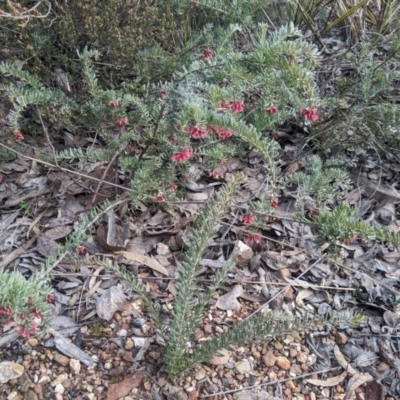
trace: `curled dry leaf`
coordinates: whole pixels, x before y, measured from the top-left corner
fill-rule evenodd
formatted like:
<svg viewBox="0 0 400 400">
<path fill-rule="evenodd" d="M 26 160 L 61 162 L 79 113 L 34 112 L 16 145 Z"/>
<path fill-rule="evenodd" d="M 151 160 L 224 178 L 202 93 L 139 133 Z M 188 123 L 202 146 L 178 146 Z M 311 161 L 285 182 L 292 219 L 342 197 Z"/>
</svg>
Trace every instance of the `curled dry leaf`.
<svg viewBox="0 0 400 400">
<path fill-rule="evenodd" d="M 341 383 L 345 379 L 347 375 L 347 371 L 344 371 L 343 373 L 335 377 L 329 378 L 325 380 L 315 379 L 306 379 L 306 382 L 313 385 L 317 386 L 326 387 L 332 387 L 337 385 Z"/>
<path fill-rule="evenodd" d="M 131 376 L 125 379 L 118 383 L 110 384 L 108 390 L 107 396 L 107 400 L 117 400 L 123 398 L 129 394 L 134 389 L 141 385 L 146 376 L 143 371 L 137 371 Z"/>
<path fill-rule="evenodd" d="M 357 374 L 357 370 L 354 369 L 346 360 L 344 356 L 337 345 L 335 345 L 334 348 L 334 354 L 337 361 L 350 375 L 354 375 Z"/>
<path fill-rule="evenodd" d="M 373 377 L 369 374 L 356 373 L 355 375 L 351 377 L 349 381 L 347 386 L 346 395 L 344 400 L 348 400 L 353 393 L 358 387 L 367 382 L 373 379 Z"/>
<path fill-rule="evenodd" d="M 116 254 L 119 254 L 128 259 L 145 265 L 158 272 L 166 276 L 168 276 L 168 272 L 164 266 L 160 264 L 157 260 L 148 256 L 128 251 L 117 251 Z"/>
<path fill-rule="evenodd" d="M 305 290 L 301 290 L 296 297 L 296 305 L 300 307 L 305 307 L 303 300 L 313 295 L 314 292 L 312 290 L 308 289 L 303 289 Z"/>
</svg>

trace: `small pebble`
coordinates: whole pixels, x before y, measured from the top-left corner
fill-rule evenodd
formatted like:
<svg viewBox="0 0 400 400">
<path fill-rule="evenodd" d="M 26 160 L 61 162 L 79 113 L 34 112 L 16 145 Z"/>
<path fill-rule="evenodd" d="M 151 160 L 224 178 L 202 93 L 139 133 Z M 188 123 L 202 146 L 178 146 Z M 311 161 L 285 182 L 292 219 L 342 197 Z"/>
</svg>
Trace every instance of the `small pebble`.
<svg viewBox="0 0 400 400">
<path fill-rule="evenodd" d="M 264 355 L 262 359 L 263 359 L 264 364 L 268 367 L 270 367 L 274 366 L 276 361 L 276 357 L 274 355 L 272 350 L 270 350 Z"/>
<path fill-rule="evenodd" d="M 39 342 L 38 339 L 34 338 L 31 338 L 28 340 L 28 344 L 33 347 L 37 346 Z"/>
<path fill-rule="evenodd" d="M 67 357 L 59 353 L 55 353 L 54 356 L 54 361 L 55 361 L 63 366 L 67 366 L 69 363 L 70 359 Z"/>
<path fill-rule="evenodd" d="M 291 366 L 291 362 L 285 357 L 284 356 L 280 356 L 276 359 L 275 363 L 278 367 L 284 370 L 289 370 Z"/>
<path fill-rule="evenodd" d="M 79 360 L 74 359 L 70 359 L 69 364 L 70 369 L 73 374 L 78 375 L 80 371 L 81 367 Z"/>
<path fill-rule="evenodd" d="M 135 346 L 135 345 L 132 339 L 131 338 L 127 338 L 125 344 L 124 348 L 128 351 L 132 350 Z"/>
</svg>

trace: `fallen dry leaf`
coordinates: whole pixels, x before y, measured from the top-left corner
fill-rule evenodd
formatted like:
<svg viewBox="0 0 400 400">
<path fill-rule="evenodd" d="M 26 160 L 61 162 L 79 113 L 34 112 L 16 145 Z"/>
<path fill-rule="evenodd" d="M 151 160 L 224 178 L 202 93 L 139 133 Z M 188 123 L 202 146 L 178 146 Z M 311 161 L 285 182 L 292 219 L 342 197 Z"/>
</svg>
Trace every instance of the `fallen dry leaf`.
<svg viewBox="0 0 400 400">
<path fill-rule="evenodd" d="M 164 266 L 160 264 L 157 260 L 148 256 L 140 254 L 127 251 L 117 251 L 116 254 L 119 254 L 128 259 L 145 265 L 158 272 L 166 276 L 169 276 L 168 272 Z"/>
<path fill-rule="evenodd" d="M 302 161 L 298 160 L 289 165 L 286 170 L 283 176 L 285 178 L 301 169 L 305 166 L 305 163 Z"/>
<path fill-rule="evenodd" d="M 329 378 L 325 380 L 315 379 L 306 379 L 306 382 L 313 385 L 317 386 L 326 387 L 332 387 L 337 385 L 341 383 L 345 379 L 347 375 L 347 371 L 344 371 L 343 373 L 335 377 Z"/>
<path fill-rule="evenodd" d="M 297 306 L 305 308 L 305 305 L 303 301 L 305 299 L 308 297 L 312 296 L 314 292 L 312 290 L 308 289 L 303 289 L 305 290 L 301 290 L 296 297 L 296 302 Z"/>
<path fill-rule="evenodd" d="M 113 384 L 109 384 L 107 396 L 107 400 L 118 400 L 126 396 L 135 388 L 139 387 L 142 383 L 145 377 L 145 373 L 142 371 L 138 371 L 131 376 L 118 383 Z"/>
<path fill-rule="evenodd" d="M 353 375 L 357 374 L 357 370 L 354 369 L 346 360 L 337 345 L 335 345 L 334 348 L 334 353 L 335 357 L 339 364 L 340 365 L 351 375 Z"/>
<path fill-rule="evenodd" d="M 358 373 L 353 376 L 350 379 L 347 386 L 345 399 L 343 400 L 348 400 L 353 393 L 358 387 L 374 378 L 371 375 L 367 374 Z"/>
</svg>

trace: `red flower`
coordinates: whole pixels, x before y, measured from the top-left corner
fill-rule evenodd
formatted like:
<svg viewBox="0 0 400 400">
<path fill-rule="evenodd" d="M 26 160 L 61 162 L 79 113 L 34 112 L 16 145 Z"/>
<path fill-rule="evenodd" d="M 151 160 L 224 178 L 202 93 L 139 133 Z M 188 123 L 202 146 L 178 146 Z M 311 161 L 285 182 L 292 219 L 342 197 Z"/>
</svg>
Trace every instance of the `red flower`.
<svg viewBox="0 0 400 400">
<path fill-rule="evenodd" d="M 14 141 L 17 142 L 22 142 L 24 139 L 24 137 L 22 133 L 20 132 L 18 132 L 14 134 Z"/>
<path fill-rule="evenodd" d="M 208 132 L 213 134 L 214 133 L 218 135 L 223 140 L 232 136 L 232 131 L 228 130 L 224 130 L 221 128 L 213 126 L 208 126 L 207 128 Z"/>
<path fill-rule="evenodd" d="M 246 237 L 245 241 L 249 244 L 258 243 L 260 243 L 262 238 L 260 234 L 259 233 L 255 233 L 254 235 Z"/>
<path fill-rule="evenodd" d="M 6 120 L 4 119 L 0 119 L 0 126 L 4 126 L 6 124 Z"/>
<path fill-rule="evenodd" d="M 9 308 L 1 307 L 0 308 L 0 315 L 11 316 L 12 314 L 11 310 Z"/>
<path fill-rule="evenodd" d="M 162 91 L 158 93 L 158 99 L 159 97 L 162 101 L 166 96 L 167 98 L 167 93 L 166 91 Z"/>
<path fill-rule="evenodd" d="M 257 217 L 253 214 L 248 214 L 250 215 L 241 215 L 239 216 L 239 220 L 245 225 L 251 225 L 255 222 L 256 218 Z"/>
<path fill-rule="evenodd" d="M 47 303 L 53 303 L 55 300 L 55 296 L 52 294 L 51 294 L 47 296 L 45 300 Z"/>
<path fill-rule="evenodd" d="M 234 114 L 239 113 L 244 111 L 243 102 L 241 101 L 237 101 L 232 104 L 231 109 L 232 110 Z"/>
<path fill-rule="evenodd" d="M 208 175 L 211 177 L 215 179 L 224 179 L 226 177 L 226 173 L 221 172 L 217 171 L 210 171 L 209 170 Z"/>
<path fill-rule="evenodd" d="M 29 330 L 30 333 L 36 333 L 37 331 L 38 324 L 36 322 L 32 322 L 30 325 Z"/>
<path fill-rule="evenodd" d="M 156 196 L 154 200 L 157 202 L 162 202 L 166 200 L 166 198 L 165 194 L 160 194 Z"/>
<path fill-rule="evenodd" d="M 110 101 L 109 106 L 112 110 L 113 109 L 117 108 L 119 106 L 119 102 L 120 101 L 116 100 L 111 102 Z"/>
<path fill-rule="evenodd" d="M 171 160 L 180 163 L 182 163 L 186 161 L 193 156 L 192 150 L 188 149 L 179 153 L 175 153 L 171 156 Z"/>
<path fill-rule="evenodd" d="M 197 8 L 199 6 L 198 2 L 194 1 L 192 3 L 193 7 Z"/>
<path fill-rule="evenodd" d="M 178 185 L 176 184 L 172 184 L 171 186 L 170 184 L 169 190 L 174 191 L 178 188 Z"/>
<path fill-rule="evenodd" d="M 204 139 L 206 135 L 206 129 L 202 128 L 198 128 L 194 126 L 190 126 L 188 132 L 191 137 L 195 139 Z"/>
<path fill-rule="evenodd" d="M 270 203 L 273 208 L 278 208 L 279 202 L 276 200 L 271 200 L 271 203 Z"/>
<path fill-rule="evenodd" d="M 126 117 L 124 118 L 122 118 L 117 121 L 118 125 L 120 126 L 124 126 L 128 124 L 128 118 Z"/>
<path fill-rule="evenodd" d="M 5 128 L 4 130 L 4 134 L 7 135 L 10 133 L 10 129 L 9 128 Z"/>
<path fill-rule="evenodd" d="M 309 109 L 305 108 L 302 108 L 300 111 L 300 115 L 306 120 L 317 121 L 319 118 L 317 114 L 317 111 L 315 107 L 313 107 Z"/>
<path fill-rule="evenodd" d="M 210 50 L 205 50 L 203 53 L 203 58 L 206 59 L 211 59 L 213 56 L 213 52 Z"/>
<path fill-rule="evenodd" d="M 278 111 L 279 111 L 277 107 L 274 106 L 274 107 L 267 108 L 266 111 L 268 114 L 272 115 L 278 113 Z"/>
<path fill-rule="evenodd" d="M 85 246 L 78 246 L 76 249 L 77 254 L 80 255 L 84 255 L 86 254 L 86 250 Z"/>
<path fill-rule="evenodd" d="M 24 338 L 30 338 L 31 334 L 30 336 L 30 333 L 21 329 L 21 330 L 18 331 L 17 334 Z"/>
<path fill-rule="evenodd" d="M 228 130 L 219 130 L 218 129 L 217 134 L 222 140 L 224 140 L 232 136 L 232 131 Z"/>
</svg>

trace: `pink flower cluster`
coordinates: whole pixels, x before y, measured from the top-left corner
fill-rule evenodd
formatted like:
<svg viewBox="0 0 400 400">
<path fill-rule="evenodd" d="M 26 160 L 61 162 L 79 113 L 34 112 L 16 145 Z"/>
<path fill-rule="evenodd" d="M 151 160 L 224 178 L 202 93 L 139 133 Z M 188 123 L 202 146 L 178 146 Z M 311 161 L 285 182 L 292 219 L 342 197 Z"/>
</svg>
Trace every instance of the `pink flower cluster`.
<svg viewBox="0 0 400 400">
<path fill-rule="evenodd" d="M 279 112 L 278 108 L 274 106 L 274 107 L 267 108 L 266 111 L 267 113 L 271 115 L 275 114 Z"/>
<path fill-rule="evenodd" d="M 157 202 L 164 202 L 166 199 L 166 195 L 164 194 L 160 194 L 156 196 L 154 200 Z"/>
<path fill-rule="evenodd" d="M 128 124 L 128 118 L 126 117 L 124 118 L 122 118 L 117 121 L 118 125 L 120 126 L 124 126 Z"/>
<path fill-rule="evenodd" d="M 251 225 L 255 222 L 256 218 L 257 217 L 253 214 L 250 214 L 246 215 L 241 215 L 239 216 L 239 220 L 245 225 Z"/>
<path fill-rule="evenodd" d="M 225 130 L 221 128 L 212 126 L 208 126 L 207 128 L 210 133 L 214 133 L 218 135 L 222 140 L 224 140 L 232 136 L 233 132 L 229 130 Z"/>
<path fill-rule="evenodd" d="M 1 307 L 0 308 L 0 316 L 10 316 L 12 314 L 10 309 L 9 308 Z"/>
<path fill-rule="evenodd" d="M 220 102 L 219 105 L 221 108 L 226 109 L 231 109 L 234 114 L 239 113 L 244 111 L 243 101 L 233 101 L 229 100 L 226 102 Z"/>
<path fill-rule="evenodd" d="M 254 235 L 246 237 L 245 241 L 249 244 L 253 244 L 255 243 L 257 244 L 261 242 L 262 237 L 259 233 L 255 233 Z"/>
<path fill-rule="evenodd" d="M 162 101 L 166 96 L 167 98 L 167 92 L 165 91 L 160 91 L 158 94 L 158 99 L 159 97 Z"/>
<path fill-rule="evenodd" d="M 186 161 L 191 158 L 193 154 L 191 149 L 187 149 L 179 153 L 174 153 L 171 158 L 172 161 L 175 161 L 179 163 L 182 163 Z"/>
<path fill-rule="evenodd" d="M 203 53 L 203 58 L 206 59 L 211 59 L 213 56 L 213 52 L 210 50 L 205 50 Z"/>
<path fill-rule="evenodd" d="M 78 246 L 76 249 L 77 254 L 80 255 L 84 255 L 86 254 L 86 250 L 85 246 L 81 245 L 82 246 Z"/>
<path fill-rule="evenodd" d="M 226 173 L 221 172 L 217 171 L 209 171 L 208 174 L 208 176 L 213 178 L 216 179 L 225 179 L 226 177 Z"/>
<path fill-rule="evenodd" d="M 38 328 L 42 321 L 42 314 L 35 309 L 32 310 L 29 315 L 29 320 L 26 320 L 26 314 L 24 313 L 14 316 L 10 308 L 0 307 L 0 316 L 1 326 L 9 325 L 18 328 L 17 334 L 24 338 L 29 338 L 33 334 L 37 333 Z M 25 326 L 29 323 L 29 327 L 26 331 Z M 30 297 L 28 297 L 27 303 L 30 303 Z"/>
<path fill-rule="evenodd" d="M 206 135 L 207 131 L 203 128 L 199 128 L 195 126 L 190 126 L 188 132 L 191 137 L 195 139 L 204 139 Z"/>
<path fill-rule="evenodd" d="M 14 141 L 18 143 L 23 141 L 24 139 L 24 137 L 22 133 L 20 132 L 18 132 L 14 134 Z"/>
<path fill-rule="evenodd" d="M 308 108 L 303 108 L 300 110 L 300 114 L 304 119 L 305 120 L 317 121 L 319 118 L 317 114 L 317 111 L 315 107 L 314 107 L 307 109 Z"/>
</svg>

